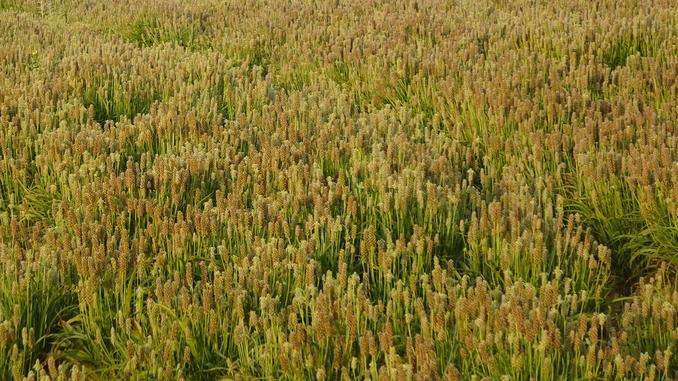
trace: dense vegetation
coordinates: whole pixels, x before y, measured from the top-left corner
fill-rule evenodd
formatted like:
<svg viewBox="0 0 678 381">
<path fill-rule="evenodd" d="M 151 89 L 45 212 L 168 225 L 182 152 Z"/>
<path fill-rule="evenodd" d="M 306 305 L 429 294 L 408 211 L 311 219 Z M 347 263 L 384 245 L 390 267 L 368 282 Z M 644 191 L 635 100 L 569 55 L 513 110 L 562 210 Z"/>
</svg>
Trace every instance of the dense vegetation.
<svg viewBox="0 0 678 381">
<path fill-rule="evenodd" d="M 677 378 L 678 297 L 678 6 L 670 0 L 508 0 L 147 1 L 0 0 L 0 379 L 214 379 L 218 378 L 349 379 L 673 379 Z"/>
</svg>

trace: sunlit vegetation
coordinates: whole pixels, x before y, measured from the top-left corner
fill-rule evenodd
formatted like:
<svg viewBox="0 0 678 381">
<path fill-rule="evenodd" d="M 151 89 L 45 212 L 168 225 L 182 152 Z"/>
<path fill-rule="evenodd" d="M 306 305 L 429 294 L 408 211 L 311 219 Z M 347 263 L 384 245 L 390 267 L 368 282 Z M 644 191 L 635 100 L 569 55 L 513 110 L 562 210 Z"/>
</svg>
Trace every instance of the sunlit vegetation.
<svg viewBox="0 0 678 381">
<path fill-rule="evenodd" d="M 672 1 L 477 1 L 463 0 L 199 1 L 0 0 L 0 379 L 56 380 L 125 379 L 360 379 L 429 380 L 676 379 L 678 327 L 678 8 Z"/>
</svg>

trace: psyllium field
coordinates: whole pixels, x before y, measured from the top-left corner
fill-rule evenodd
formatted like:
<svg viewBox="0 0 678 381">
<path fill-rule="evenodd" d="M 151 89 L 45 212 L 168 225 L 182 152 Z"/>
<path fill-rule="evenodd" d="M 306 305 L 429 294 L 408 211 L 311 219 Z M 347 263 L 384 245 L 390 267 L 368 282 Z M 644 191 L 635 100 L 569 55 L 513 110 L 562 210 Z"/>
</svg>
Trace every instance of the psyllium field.
<svg viewBox="0 0 678 381">
<path fill-rule="evenodd" d="M 677 379 L 678 369 L 678 5 L 671 1 L 307 0 L 0 1 L 0 379 L 69 380 L 318 379 L 440 380 Z"/>
</svg>

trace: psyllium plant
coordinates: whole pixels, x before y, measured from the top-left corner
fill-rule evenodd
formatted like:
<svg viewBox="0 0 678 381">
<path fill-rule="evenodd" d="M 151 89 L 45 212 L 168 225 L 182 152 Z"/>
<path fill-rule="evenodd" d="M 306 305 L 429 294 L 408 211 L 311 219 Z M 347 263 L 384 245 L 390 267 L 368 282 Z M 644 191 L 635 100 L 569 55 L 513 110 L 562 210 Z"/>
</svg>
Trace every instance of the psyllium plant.
<svg viewBox="0 0 678 381">
<path fill-rule="evenodd" d="M 78 379 L 500 379 L 626 379 L 671 380 L 676 378 L 678 227 L 677 11 L 672 2 L 488 1 L 338 1 L 296 2 L 256 1 L 0 1 L 0 379 L 55 380 Z"/>
</svg>

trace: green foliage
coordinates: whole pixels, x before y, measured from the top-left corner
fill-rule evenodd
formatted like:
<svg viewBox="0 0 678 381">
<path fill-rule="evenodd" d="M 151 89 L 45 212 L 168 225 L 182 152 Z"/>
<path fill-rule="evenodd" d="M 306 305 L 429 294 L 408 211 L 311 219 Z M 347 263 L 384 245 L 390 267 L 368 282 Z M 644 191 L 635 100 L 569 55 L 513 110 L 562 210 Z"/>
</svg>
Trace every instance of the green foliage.
<svg viewBox="0 0 678 381">
<path fill-rule="evenodd" d="M 581 215 L 586 226 L 590 227 L 598 240 L 611 248 L 614 254 L 612 260 L 614 273 L 617 281 L 628 286 L 651 269 L 662 262 L 668 262 L 674 266 L 678 265 L 678 233 L 676 216 L 670 213 L 672 201 L 666 196 L 667 192 L 660 186 L 645 188 L 631 185 L 614 177 L 610 177 L 604 180 L 581 176 L 577 187 L 568 201 L 570 209 Z"/>
<path fill-rule="evenodd" d="M 52 356 L 51 350 L 55 340 L 54 336 L 60 331 L 62 322 L 75 314 L 77 310 L 72 290 L 69 290 L 67 280 L 60 275 L 56 264 L 39 258 L 27 258 L 21 262 L 11 258 L 12 250 L 4 246 L 0 250 L 2 257 L 3 272 L 0 279 L 0 377 L 7 379 L 21 377 L 26 374 L 37 361 L 45 361 L 47 356 Z M 36 255 L 28 252 L 29 256 Z"/>
<path fill-rule="evenodd" d="M 111 79 L 93 84 L 85 89 L 82 96 L 82 101 L 84 106 L 93 110 L 93 118 L 103 126 L 107 121 L 117 121 L 124 117 L 131 120 L 137 115 L 148 113 L 152 104 L 156 99 L 155 95 L 146 93 L 146 94 L 134 89 L 127 91 L 122 88 L 120 84 Z"/>
<path fill-rule="evenodd" d="M 207 26 L 204 20 L 200 19 L 162 19 L 152 16 L 144 16 L 137 19 L 124 29 L 123 38 L 128 42 L 134 43 L 142 47 L 148 47 L 165 43 L 174 44 L 192 50 L 199 50 L 209 48 L 208 31 Z"/>
<path fill-rule="evenodd" d="M 637 35 L 629 33 L 615 39 L 605 51 L 603 51 L 601 58 L 602 62 L 610 68 L 615 69 L 625 65 L 629 57 L 636 54 L 642 57 L 646 57 L 655 54 L 656 50 L 656 39 L 648 35 L 641 34 Z"/>
</svg>

